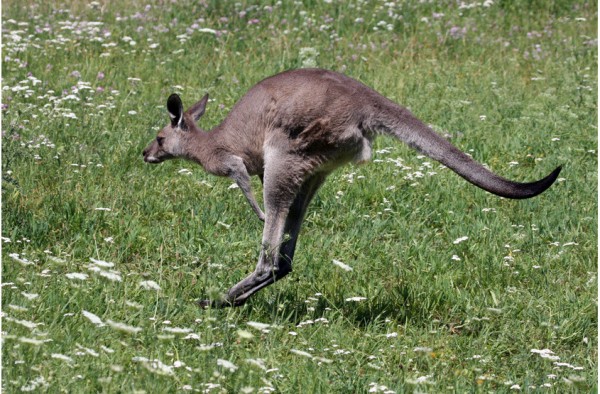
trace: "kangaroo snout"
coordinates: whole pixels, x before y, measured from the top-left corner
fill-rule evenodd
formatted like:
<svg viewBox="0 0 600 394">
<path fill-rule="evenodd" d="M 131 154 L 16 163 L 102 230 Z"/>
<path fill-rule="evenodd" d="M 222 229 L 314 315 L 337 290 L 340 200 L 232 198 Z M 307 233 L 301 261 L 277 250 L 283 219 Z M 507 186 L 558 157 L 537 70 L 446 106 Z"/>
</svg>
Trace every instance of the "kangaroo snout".
<svg viewBox="0 0 600 394">
<path fill-rule="evenodd" d="M 155 155 L 150 154 L 150 150 L 149 148 L 145 148 L 142 153 L 144 161 L 147 163 L 150 163 L 155 164 L 160 162 L 161 161 L 154 156 Z"/>
<path fill-rule="evenodd" d="M 144 156 L 144 161 L 147 163 L 153 164 L 157 164 L 161 162 L 160 160 L 153 156 Z"/>
</svg>

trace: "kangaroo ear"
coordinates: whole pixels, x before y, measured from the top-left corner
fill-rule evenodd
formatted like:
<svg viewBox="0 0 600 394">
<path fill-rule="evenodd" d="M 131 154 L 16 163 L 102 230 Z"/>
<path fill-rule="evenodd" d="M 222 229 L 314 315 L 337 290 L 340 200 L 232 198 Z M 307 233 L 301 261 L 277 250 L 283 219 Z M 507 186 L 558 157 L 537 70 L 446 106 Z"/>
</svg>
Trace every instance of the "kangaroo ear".
<svg viewBox="0 0 600 394">
<path fill-rule="evenodd" d="M 182 102 L 180 98 L 177 94 L 173 94 L 168 97 L 167 103 L 167 108 L 169 115 L 171 119 L 171 123 L 173 127 L 180 126 L 182 125 L 183 117 L 183 106 Z"/>
<path fill-rule="evenodd" d="M 206 106 L 208 101 L 209 96 L 207 93 L 203 98 L 187 110 L 186 113 L 190 115 L 194 120 L 194 121 L 198 121 L 200 117 L 204 114 Z"/>
</svg>

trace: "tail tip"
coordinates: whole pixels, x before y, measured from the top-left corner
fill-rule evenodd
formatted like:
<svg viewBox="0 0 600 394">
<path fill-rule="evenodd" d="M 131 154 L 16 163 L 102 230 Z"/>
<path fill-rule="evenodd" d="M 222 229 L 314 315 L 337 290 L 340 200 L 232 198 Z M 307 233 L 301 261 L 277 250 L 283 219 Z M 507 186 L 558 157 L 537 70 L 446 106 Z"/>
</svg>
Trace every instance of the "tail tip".
<svg viewBox="0 0 600 394">
<path fill-rule="evenodd" d="M 549 178 L 553 179 L 552 180 L 552 182 L 554 182 L 562 170 L 563 169 L 563 165 L 560 165 L 551 173 Z"/>
<path fill-rule="evenodd" d="M 541 180 L 535 183 L 537 184 L 534 193 L 529 197 L 532 197 L 540 194 L 549 188 L 555 182 L 563 168 L 563 165 L 559 165 L 556 169 L 551 172 L 548 176 Z"/>
</svg>

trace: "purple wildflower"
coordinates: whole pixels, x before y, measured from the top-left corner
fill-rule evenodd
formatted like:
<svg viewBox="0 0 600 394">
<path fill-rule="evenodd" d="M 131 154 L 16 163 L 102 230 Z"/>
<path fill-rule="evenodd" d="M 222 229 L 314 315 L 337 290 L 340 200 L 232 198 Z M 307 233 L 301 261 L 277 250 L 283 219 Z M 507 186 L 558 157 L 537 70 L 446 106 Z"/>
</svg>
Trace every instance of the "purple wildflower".
<svg viewBox="0 0 600 394">
<path fill-rule="evenodd" d="M 467 28 L 465 27 L 464 27 L 452 26 L 448 32 L 448 34 L 454 39 L 460 39 L 464 38 L 467 32 Z"/>
</svg>

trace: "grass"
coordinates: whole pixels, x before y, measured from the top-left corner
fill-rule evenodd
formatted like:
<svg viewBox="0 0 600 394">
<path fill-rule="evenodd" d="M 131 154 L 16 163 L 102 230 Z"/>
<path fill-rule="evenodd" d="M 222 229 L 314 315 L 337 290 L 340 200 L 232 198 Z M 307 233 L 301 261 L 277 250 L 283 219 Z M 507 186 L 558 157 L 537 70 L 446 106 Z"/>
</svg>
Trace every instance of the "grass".
<svg viewBox="0 0 600 394">
<path fill-rule="evenodd" d="M 2 391 L 95 392 L 467 392 L 595 392 L 597 388 L 597 4 L 584 1 L 407 2 L 315 1 L 256 4 L 249 2 L 121 2 L 51 3 L 36 1 L 4 1 L 2 12 Z M 346 72 L 407 107 L 493 170 L 515 180 L 537 180 L 562 163 L 561 180 L 539 198 L 516 202 L 489 195 L 392 139 L 377 140 L 372 164 L 341 169 L 331 176 L 311 206 L 300 240 L 292 275 L 256 295 L 242 309 L 198 310 L 193 301 L 224 290 L 251 271 L 257 259 L 262 227 L 238 190 L 228 188 L 232 181 L 210 177 L 188 162 L 170 162 L 151 167 L 141 161 L 141 151 L 168 120 L 164 106 L 169 93 L 179 92 L 188 106 L 207 92 L 213 98 L 200 124 L 208 129 L 218 124 L 249 87 L 275 72 L 310 65 Z M 354 268 L 347 272 L 331 262 L 336 259 Z M 260 199 L 260 182 L 252 183 Z"/>
</svg>

